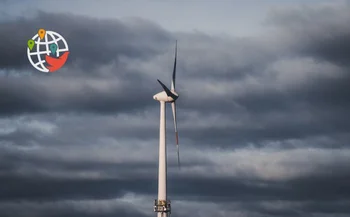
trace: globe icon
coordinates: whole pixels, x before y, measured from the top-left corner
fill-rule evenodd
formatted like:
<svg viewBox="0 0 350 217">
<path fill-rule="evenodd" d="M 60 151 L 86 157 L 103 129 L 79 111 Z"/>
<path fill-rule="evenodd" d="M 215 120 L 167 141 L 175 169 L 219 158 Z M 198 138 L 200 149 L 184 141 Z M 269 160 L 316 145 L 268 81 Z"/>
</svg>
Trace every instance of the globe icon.
<svg viewBox="0 0 350 217">
<path fill-rule="evenodd" d="M 47 56 L 49 56 L 52 60 L 52 57 L 58 58 L 63 54 L 68 51 L 69 51 L 68 45 L 66 41 L 60 34 L 53 31 L 46 31 L 45 36 L 41 37 L 37 34 L 32 37 L 33 43 L 34 43 L 31 49 L 27 46 L 27 54 L 29 62 L 33 65 L 33 67 L 42 72 L 46 72 L 47 73 L 50 71 L 45 64 L 48 64 L 46 60 Z M 53 43 L 57 49 L 53 53 L 52 47 Z"/>
</svg>

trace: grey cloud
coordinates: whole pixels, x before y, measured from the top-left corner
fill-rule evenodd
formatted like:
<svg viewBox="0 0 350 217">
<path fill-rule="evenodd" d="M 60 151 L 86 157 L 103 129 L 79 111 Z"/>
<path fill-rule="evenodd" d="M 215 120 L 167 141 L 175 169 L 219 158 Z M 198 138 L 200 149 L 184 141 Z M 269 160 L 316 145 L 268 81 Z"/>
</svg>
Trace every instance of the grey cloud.
<svg viewBox="0 0 350 217">
<path fill-rule="evenodd" d="M 323 61 L 330 61 L 339 64 L 349 66 L 348 61 L 350 57 L 350 41 L 349 43 L 350 30 L 347 24 L 350 20 L 348 4 L 344 4 L 340 7 L 336 5 L 317 5 L 313 7 L 307 6 L 302 8 L 281 10 L 276 10 L 271 12 L 268 18 L 268 23 L 273 26 L 277 26 L 293 40 L 294 50 L 298 51 L 300 55 L 306 55 L 314 57 Z M 295 40 L 296 37 L 299 40 Z"/>
<path fill-rule="evenodd" d="M 41 12 L 33 18 L 23 18 L 1 23 L 2 38 L 11 47 L 3 49 L 0 58 L 2 62 L 2 68 L 8 70 L 12 68 L 30 70 L 31 67 L 23 54 L 23 44 L 29 36 L 27 34 L 35 33 L 37 27 L 55 30 L 61 33 L 69 43 L 72 55 L 68 58 L 70 62 L 60 75 L 55 77 L 36 74 L 32 75 L 33 79 L 26 77 L 18 79 L 6 78 L 1 78 L 1 97 L 3 101 L 0 113 L 4 115 L 14 115 L 20 113 L 36 113 L 57 111 L 62 112 L 85 112 L 87 107 L 90 112 L 115 112 L 125 106 L 129 111 L 134 111 L 131 107 L 135 106 L 136 110 L 143 109 L 143 103 L 152 102 L 152 95 L 160 90 L 156 81 L 156 77 L 150 77 L 140 69 L 127 69 L 125 65 L 127 60 L 119 61 L 120 58 L 137 60 L 138 58 L 145 59 L 161 54 L 170 42 L 171 36 L 155 24 L 139 19 L 122 22 L 110 20 L 99 21 L 91 18 L 60 14 L 54 15 Z M 102 80 L 110 82 L 111 88 L 103 87 L 97 88 L 84 85 L 86 76 L 92 76 L 107 77 Z M 53 86 L 39 84 L 42 82 L 54 82 Z M 70 87 L 62 91 L 60 83 Z M 158 89 L 150 88 L 151 79 L 154 85 Z M 17 34 L 13 37 L 13 31 L 21 31 Z M 123 85 L 117 86 L 117 81 Z"/>
<path fill-rule="evenodd" d="M 342 214 L 347 215 L 350 211 L 350 205 L 349 201 L 345 201 L 341 200 L 340 201 L 328 202 L 330 201 L 324 202 L 311 202 L 304 205 L 302 209 L 303 209 L 304 212 L 311 213 L 316 213 L 335 214 Z"/>
<path fill-rule="evenodd" d="M 152 192 L 156 189 L 155 182 L 150 180 L 142 180 L 134 179 L 133 181 L 130 179 L 126 180 L 108 179 L 95 180 L 83 179 L 68 180 L 48 179 L 43 178 L 39 179 L 20 177 L 11 177 L 1 177 L 2 184 L 9 183 L 1 187 L 1 201 L 16 201 L 20 200 L 39 201 L 52 201 L 70 199 L 107 199 L 120 197 L 130 190 L 135 191 L 139 193 Z M 145 188 L 137 184 L 141 181 L 143 181 L 148 184 L 149 188 Z M 56 189 L 62 189 L 59 191 Z M 137 189 L 134 187 L 138 186 Z"/>
<path fill-rule="evenodd" d="M 156 156 L 152 161 L 144 160 L 156 155 L 156 145 L 147 147 L 148 152 L 142 147 L 135 145 L 131 147 L 132 143 L 125 141 L 121 142 L 125 149 L 106 149 L 105 145 L 91 141 L 96 146 L 96 150 L 88 143 L 83 140 L 80 144 L 73 144 L 83 135 L 76 135 L 77 139 L 67 137 L 67 145 L 80 147 L 86 150 L 79 149 L 70 149 L 65 146 L 53 146 L 52 149 L 46 148 L 41 151 L 37 148 L 26 151 L 2 147 L 1 156 L 5 165 L 0 170 L 2 175 L 1 200 L 6 201 L 58 201 L 66 199 L 80 200 L 85 199 L 105 199 L 123 196 L 127 192 L 133 192 L 138 195 L 153 195 L 156 190 Z M 315 164 L 314 174 L 308 173 L 300 177 L 296 177 L 283 181 L 269 181 L 254 177 L 245 176 L 244 173 L 249 173 L 249 170 L 242 170 L 242 175 L 234 177 L 222 177 L 215 174 L 210 175 L 212 171 L 221 170 L 221 166 L 209 163 L 210 161 L 190 159 L 196 157 L 188 147 L 181 146 L 189 151 L 183 155 L 183 171 L 175 172 L 171 170 L 176 166 L 170 159 L 169 192 L 174 200 L 219 201 L 231 202 L 236 201 L 274 201 L 278 200 L 295 201 L 304 201 L 313 200 L 317 201 L 344 200 L 350 198 L 347 182 L 349 174 L 346 162 L 319 164 L 310 157 L 307 164 Z M 213 168 L 206 171 L 207 175 L 186 172 L 186 168 L 207 168 Z M 38 148 L 43 148 L 48 145 L 37 139 Z M 109 151 L 110 155 L 95 152 L 99 149 Z M 325 158 L 329 157 L 333 159 L 331 150 Z M 218 162 L 225 159 L 218 156 Z M 52 151 L 60 153 L 53 156 Z M 293 164 L 293 162 L 283 161 L 287 164 Z M 211 153 L 214 159 L 217 153 Z M 110 161 L 110 156 L 114 156 L 114 160 Z M 254 155 L 248 156 L 246 158 L 254 158 Z M 299 156 L 294 156 L 290 153 L 292 159 Z M 66 189 L 60 192 L 55 189 Z M 85 156 L 89 151 L 93 154 Z M 143 154 L 140 158 L 136 153 Z M 270 159 L 274 159 L 273 155 Z"/>
<path fill-rule="evenodd" d="M 119 216 L 149 216 L 142 212 L 133 208 L 131 204 L 126 202 L 114 200 L 79 200 L 81 201 L 65 200 L 67 201 L 55 202 L 43 202 L 39 203 L 35 202 L 22 202 L 21 204 L 8 202 L 0 203 L 0 211 L 2 214 L 2 216 L 11 216 L 15 215 L 21 217 L 28 216 L 28 212 L 34 215 L 42 216 L 43 215 L 52 217 L 65 216 L 87 216 L 91 217 L 100 216 L 106 217 L 118 215 Z"/>
<path fill-rule="evenodd" d="M 94 85 L 95 81 L 85 82 L 78 82 L 82 80 L 75 79 L 75 82 L 71 80 L 57 80 L 48 78 L 45 82 L 43 78 L 41 82 L 22 79 L 18 80 L 4 79 L 0 80 L 1 86 L 1 92 L 2 106 L 0 108 L 2 115 L 14 115 L 20 113 L 63 112 L 76 111 L 74 112 L 84 111 L 108 113 L 119 111 L 129 111 L 142 109 L 150 103 L 154 103 L 151 96 L 157 91 L 151 92 L 153 89 L 149 90 L 145 90 L 142 85 L 138 86 L 125 81 L 121 84 L 117 84 L 117 81 L 107 81 L 104 85 L 109 85 L 109 91 L 104 90 L 106 86 L 99 88 L 98 84 Z M 62 90 L 62 85 L 67 87 Z M 48 83 L 52 83 L 51 87 Z"/>
<path fill-rule="evenodd" d="M 350 174 L 341 174 L 341 175 L 322 177 L 311 177 L 292 180 L 284 182 L 264 182 L 251 180 L 249 183 L 245 180 L 221 178 L 185 177 L 177 178 L 173 176 L 169 178 L 169 194 L 172 195 L 173 200 L 181 200 L 212 201 L 212 200 L 224 202 L 243 201 L 249 202 L 256 201 L 297 201 L 301 202 L 316 201 L 324 202 L 331 201 L 349 200 L 349 190 L 346 180 Z M 141 195 L 146 194 L 153 195 L 156 190 L 156 183 L 154 179 L 137 178 L 135 177 L 126 180 L 110 179 L 104 179 L 96 180 L 90 179 L 56 180 L 44 178 L 37 179 L 21 177 L 2 178 L 7 188 L 2 187 L 1 201 L 6 201 L 30 200 L 31 201 L 54 201 L 68 199 L 108 199 L 122 196 L 127 192 L 133 192 Z M 65 188 L 65 190 L 59 191 L 55 190 Z M 138 185 L 141 181 L 144 185 Z"/>
<path fill-rule="evenodd" d="M 23 17 L 23 18 L 2 23 L 0 27 L 2 34 L 2 40 L 9 42 L 1 54 L 1 61 L 0 66 L 7 68 L 31 67 L 23 52 L 23 50 L 28 39 L 35 35 L 39 28 L 42 28 L 58 32 L 66 39 L 70 48 L 70 54 L 68 63 L 77 64 L 85 70 L 94 69 L 99 70 L 93 66 L 110 63 L 114 61 L 118 62 L 119 56 L 125 56 L 131 58 L 146 58 L 157 54 L 163 50 L 156 50 L 156 48 L 162 48 L 171 41 L 171 36 L 159 27 L 152 23 L 144 21 L 142 19 L 130 21 L 130 23 L 125 23 L 114 20 L 99 20 L 81 16 L 77 16 L 70 14 L 50 14 L 43 12 L 38 12 L 36 17 L 29 18 Z"/>
<path fill-rule="evenodd" d="M 236 104 L 244 108 L 250 113 L 277 110 L 285 110 L 294 105 L 309 103 L 308 101 L 312 102 L 309 109 L 313 109 L 312 106 L 316 103 L 320 103 L 324 102 L 324 99 L 333 100 L 339 98 L 339 102 L 344 103 L 343 97 L 325 97 L 326 94 L 330 96 L 330 94 L 347 97 L 346 86 L 343 85 L 347 79 L 347 77 L 334 80 L 334 84 L 330 84 L 328 79 L 326 82 L 330 88 L 330 90 L 321 91 L 326 85 L 317 83 L 314 81 L 297 90 L 289 90 L 277 91 L 272 88 L 264 90 L 258 90 L 259 92 L 251 91 L 247 85 L 246 93 L 240 96 L 230 96 L 230 93 L 216 97 L 208 96 L 208 98 L 202 101 L 194 99 L 194 96 L 187 97 L 184 95 L 179 101 L 184 108 L 189 108 L 204 111 L 217 111 L 231 113 L 231 114 L 236 110 L 233 110 L 233 105 Z M 274 59 L 263 59 L 264 55 L 260 55 L 256 58 L 251 58 L 254 48 L 258 47 L 257 43 L 253 43 L 254 47 L 248 41 L 244 43 L 237 43 L 241 41 L 229 44 L 231 43 L 227 40 L 221 44 L 217 42 L 213 45 L 217 45 L 219 49 L 211 51 L 214 59 L 216 54 L 225 53 L 231 53 L 222 49 L 227 44 L 234 48 L 241 44 L 241 48 L 237 49 L 239 54 L 235 54 L 235 58 L 231 57 L 226 61 L 220 61 L 223 63 L 219 67 L 209 68 L 210 64 L 205 64 L 203 69 L 193 66 L 200 66 L 200 61 L 194 59 L 195 55 L 189 55 L 190 51 L 194 54 L 199 49 L 191 51 L 188 49 L 183 48 L 183 55 L 182 64 L 179 60 L 179 71 L 183 70 L 182 75 L 178 76 L 184 80 L 187 74 L 190 74 L 198 70 L 198 80 L 205 78 L 208 75 L 217 75 L 223 79 L 228 79 L 227 75 L 236 74 L 228 72 L 235 72 L 239 67 L 243 67 L 242 73 L 238 72 L 241 78 L 244 82 L 244 78 L 259 70 L 260 65 L 262 71 L 263 70 L 267 60 L 271 61 Z M 55 109 L 63 111 L 78 110 L 98 111 L 105 112 L 117 110 L 115 106 L 111 106 L 108 102 L 114 105 L 115 103 L 108 97 L 108 94 L 103 95 L 94 91 L 90 93 L 90 98 L 97 101 L 96 103 L 88 101 L 89 102 L 84 101 L 84 97 L 79 97 L 79 99 L 67 99 L 55 105 L 53 105 L 51 110 L 55 110 Z M 145 83 L 151 83 L 151 78 L 148 76 L 142 76 L 141 72 L 133 73 L 124 73 L 124 68 L 119 68 L 118 77 L 124 81 L 129 80 L 129 85 L 136 89 L 141 84 L 145 84 L 143 87 L 134 92 L 142 93 L 146 90 L 150 90 L 149 86 Z M 44 111 L 48 109 L 47 101 L 55 100 L 48 96 L 46 97 L 48 98 L 44 104 L 33 103 L 29 108 L 34 107 L 32 110 Z M 230 66 L 229 62 L 236 59 L 251 59 L 251 61 L 247 63 L 241 63 L 237 62 Z M 182 35 L 184 43 L 193 44 L 190 36 L 187 40 L 185 36 Z M 218 71 L 219 68 L 223 68 L 225 64 L 234 68 L 222 71 Z M 189 93 L 193 91 L 189 81 L 187 87 L 185 87 L 188 91 L 183 93 Z M 152 91 L 146 93 L 150 96 L 157 91 L 152 85 Z M 136 104 L 126 101 L 127 106 L 136 107 Z M 209 39 L 203 39 L 209 43 L 215 39 L 213 38 Z M 264 49 L 259 48 L 260 52 L 255 53 L 264 53 Z M 29 96 L 25 101 L 33 102 Z M 196 65 L 188 65 L 192 60 Z M 98 100 L 108 98 L 106 101 L 100 102 Z M 84 22 L 84 19 L 76 19 L 80 22 Z M 130 82 L 130 78 L 134 81 L 135 85 Z M 343 82 L 342 86 L 339 86 L 339 82 Z M 225 101 L 223 100 L 223 96 L 228 99 Z M 255 76 L 263 76 L 260 74 L 255 74 Z M 23 112 L 17 107 L 18 112 Z M 125 88 L 125 92 L 129 92 L 129 90 Z M 7 110 L 13 110 L 10 106 Z M 232 48 L 233 53 L 237 51 Z M 269 56 L 276 56 L 276 54 L 272 54 Z M 252 66 L 260 62 L 257 66 Z M 69 97 L 70 97 L 70 94 L 65 94 Z M 142 99 L 139 104 L 142 105 Z M 63 105 L 68 107 L 64 109 Z M 265 52 L 267 52 L 266 47 L 265 45 Z M 21 108 L 25 109 L 26 105 Z M 248 48 L 248 52 L 244 50 Z M 213 103 L 205 103 L 210 101 Z M 15 113 L 17 109 L 13 109 Z M 72 40 L 73 45 L 75 40 Z M 206 58 L 204 55 L 202 59 Z M 136 76 L 138 79 L 134 80 Z M 197 92 L 202 90 L 198 89 Z M 343 86 L 344 88 L 338 88 Z M 337 87 L 336 89 L 331 87 Z M 140 98 L 143 99 L 142 95 Z M 44 14 L 43 16 L 48 16 Z"/>
</svg>

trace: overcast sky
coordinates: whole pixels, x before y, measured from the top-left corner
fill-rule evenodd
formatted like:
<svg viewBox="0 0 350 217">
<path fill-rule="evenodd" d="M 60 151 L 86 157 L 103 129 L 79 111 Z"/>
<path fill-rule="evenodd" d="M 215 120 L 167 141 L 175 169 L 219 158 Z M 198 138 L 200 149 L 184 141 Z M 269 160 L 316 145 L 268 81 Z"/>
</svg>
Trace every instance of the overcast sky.
<svg viewBox="0 0 350 217">
<path fill-rule="evenodd" d="M 64 216 L 71 217 L 153 216 L 153 202 L 157 195 L 159 104 L 151 97 L 162 89 L 156 78 L 170 86 L 175 40 L 178 40 L 178 59 L 177 90 L 180 95 L 178 102 L 178 123 L 182 170 L 177 169 L 175 138 L 170 106 L 167 110 L 167 134 L 169 173 L 168 195 L 172 202 L 173 216 L 211 217 L 216 216 L 267 217 L 277 216 L 286 217 L 344 217 L 350 215 L 350 25 L 350 1 L 344 1 L 116 1 L 78 0 L 70 1 L 0 0 L 0 217 Z M 57 72 L 48 75 L 35 70 L 26 57 L 26 43 L 40 27 L 61 33 L 68 43 L 71 53 L 65 66 Z"/>
</svg>

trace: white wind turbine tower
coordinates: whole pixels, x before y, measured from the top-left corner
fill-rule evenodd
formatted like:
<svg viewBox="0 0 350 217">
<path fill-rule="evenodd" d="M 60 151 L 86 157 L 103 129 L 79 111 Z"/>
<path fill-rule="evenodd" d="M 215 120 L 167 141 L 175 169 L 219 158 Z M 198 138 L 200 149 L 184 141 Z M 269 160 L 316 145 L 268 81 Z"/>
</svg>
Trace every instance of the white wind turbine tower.
<svg viewBox="0 0 350 217">
<path fill-rule="evenodd" d="M 153 99 L 160 102 L 160 120 L 159 143 L 159 160 L 158 183 L 158 198 L 159 199 L 155 200 L 154 210 L 157 214 L 157 217 L 166 217 L 170 215 L 171 211 L 171 207 L 170 202 L 167 198 L 167 165 L 166 142 L 166 114 L 165 103 L 171 103 L 176 137 L 177 154 L 178 160 L 178 165 L 180 169 L 179 150 L 178 137 L 176 115 L 176 106 L 175 102 L 179 96 L 175 91 L 176 64 L 177 56 L 177 41 L 176 41 L 174 65 L 171 86 L 171 91 L 159 80 L 158 81 L 162 87 L 163 87 L 164 91 L 160 92 L 153 96 Z"/>
</svg>

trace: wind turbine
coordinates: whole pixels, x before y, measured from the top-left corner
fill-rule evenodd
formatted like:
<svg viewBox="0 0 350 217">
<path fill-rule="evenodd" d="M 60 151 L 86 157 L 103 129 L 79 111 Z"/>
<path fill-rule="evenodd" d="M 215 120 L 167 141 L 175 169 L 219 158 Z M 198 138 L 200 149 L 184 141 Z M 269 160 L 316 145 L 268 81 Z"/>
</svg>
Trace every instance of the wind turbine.
<svg viewBox="0 0 350 217">
<path fill-rule="evenodd" d="M 166 115 L 165 103 L 171 103 L 174 122 L 176 141 L 177 151 L 178 165 L 180 169 L 179 149 L 178 136 L 176 116 L 176 106 L 175 102 L 179 96 L 175 91 L 176 64 L 177 58 L 177 42 L 176 40 L 174 66 L 173 70 L 171 86 L 170 90 L 159 80 L 157 80 L 165 91 L 160 92 L 153 96 L 153 99 L 160 102 L 160 120 L 159 143 L 159 160 L 158 183 L 158 198 L 159 199 L 155 200 L 154 210 L 157 214 L 157 217 L 166 217 L 170 215 L 171 209 L 170 200 L 167 200 L 167 165 L 166 142 Z"/>
</svg>

